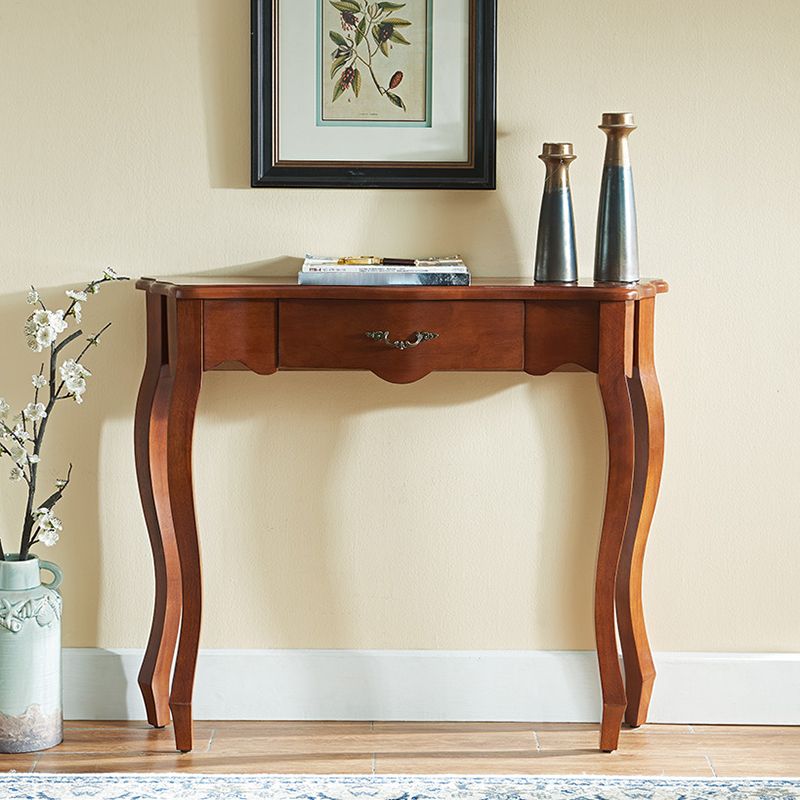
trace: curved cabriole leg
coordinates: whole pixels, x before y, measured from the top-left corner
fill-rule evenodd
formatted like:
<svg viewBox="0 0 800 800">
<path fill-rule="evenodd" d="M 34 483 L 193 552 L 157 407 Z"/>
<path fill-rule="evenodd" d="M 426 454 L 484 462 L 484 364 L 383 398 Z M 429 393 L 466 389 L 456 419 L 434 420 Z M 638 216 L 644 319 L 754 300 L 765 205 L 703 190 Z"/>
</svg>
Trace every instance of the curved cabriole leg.
<svg viewBox="0 0 800 800">
<path fill-rule="evenodd" d="M 603 700 L 600 749 L 609 752 L 617 749 L 620 729 L 626 706 L 626 697 L 617 648 L 615 617 L 615 591 L 617 571 L 632 493 L 634 466 L 634 431 L 633 414 L 626 373 L 632 328 L 629 323 L 634 308 L 631 302 L 601 303 L 600 320 L 598 377 L 607 423 L 609 456 L 608 483 L 604 518 L 598 556 L 595 589 L 595 631 Z"/>
<path fill-rule="evenodd" d="M 192 749 L 192 697 L 201 621 L 201 565 L 194 506 L 192 468 L 192 444 L 195 414 L 202 376 L 202 306 L 200 301 L 171 300 L 169 331 L 171 338 L 173 384 L 169 406 L 167 452 L 170 507 L 180 560 L 183 609 L 178 649 L 170 699 L 177 749 L 185 753 Z"/>
<path fill-rule="evenodd" d="M 645 550 L 661 480 L 664 448 L 664 417 L 660 390 L 654 367 L 653 344 L 654 299 L 648 298 L 637 303 L 635 343 L 635 364 L 632 378 L 629 382 L 634 414 L 635 436 L 635 468 L 634 489 L 617 580 L 617 617 L 624 661 L 628 702 L 625 719 L 630 726 L 637 727 L 645 723 L 656 674 L 647 636 L 642 606 L 642 572 Z"/>
<path fill-rule="evenodd" d="M 145 704 L 148 722 L 155 727 L 163 727 L 169 723 L 169 681 L 181 613 L 180 574 L 177 549 L 169 512 L 169 501 L 166 483 L 166 437 L 167 415 L 171 383 L 166 364 L 164 297 L 148 293 L 146 297 L 147 311 L 147 359 L 135 411 L 134 438 L 138 485 L 153 556 L 155 576 L 155 600 L 150 635 L 138 679 Z"/>
</svg>

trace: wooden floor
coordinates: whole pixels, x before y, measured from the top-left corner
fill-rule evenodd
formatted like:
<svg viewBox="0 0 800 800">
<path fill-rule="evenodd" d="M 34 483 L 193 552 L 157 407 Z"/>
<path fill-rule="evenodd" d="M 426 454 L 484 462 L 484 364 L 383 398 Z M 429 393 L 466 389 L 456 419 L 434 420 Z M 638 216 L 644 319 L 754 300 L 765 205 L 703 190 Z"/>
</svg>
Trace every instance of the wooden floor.
<svg viewBox="0 0 800 800">
<path fill-rule="evenodd" d="M 0 771 L 73 772 L 224 772 L 396 774 L 573 774 L 715 776 L 800 776 L 800 728 L 648 725 L 636 730 L 623 730 L 619 750 L 611 755 L 597 752 L 597 726 L 574 724 L 486 723 L 280 722 L 196 722 L 195 751 L 182 756 L 173 750 L 172 729 L 155 730 L 140 722 L 66 722 L 64 744 L 51 750 L 26 756 L 0 756 Z"/>
</svg>

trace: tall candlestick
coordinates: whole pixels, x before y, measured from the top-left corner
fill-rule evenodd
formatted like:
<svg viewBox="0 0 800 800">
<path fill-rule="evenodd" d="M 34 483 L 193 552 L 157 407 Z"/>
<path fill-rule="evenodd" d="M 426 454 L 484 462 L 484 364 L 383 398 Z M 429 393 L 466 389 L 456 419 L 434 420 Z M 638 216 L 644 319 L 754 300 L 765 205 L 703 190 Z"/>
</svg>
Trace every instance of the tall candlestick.
<svg viewBox="0 0 800 800">
<path fill-rule="evenodd" d="M 599 206 L 594 274 L 594 280 L 598 282 L 611 282 L 634 283 L 639 281 L 638 237 L 634 190 L 629 147 L 629 136 L 636 128 L 632 113 L 605 113 L 600 127 L 608 135 Z"/>
<path fill-rule="evenodd" d="M 569 166 L 576 157 L 573 152 L 573 145 L 569 143 L 545 143 L 540 158 L 546 166 L 545 186 L 541 207 L 539 223 L 534 277 L 536 282 L 554 282 L 569 283 L 577 281 L 577 264 L 574 217 L 569 176 Z"/>
</svg>

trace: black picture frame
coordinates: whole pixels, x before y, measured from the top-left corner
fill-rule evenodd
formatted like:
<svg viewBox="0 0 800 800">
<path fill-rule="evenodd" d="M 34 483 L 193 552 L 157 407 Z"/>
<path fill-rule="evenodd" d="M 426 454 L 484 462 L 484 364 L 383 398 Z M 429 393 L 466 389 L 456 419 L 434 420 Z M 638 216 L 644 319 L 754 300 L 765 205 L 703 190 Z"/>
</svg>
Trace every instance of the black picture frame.
<svg viewBox="0 0 800 800">
<path fill-rule="evenodd" d="M 450 163 L 390 162 L 378 164 L 367 162 L 337 163 L 329 165 L 325 162 L 278 162 L 275 156 L 275 132 L 277 124 L 274 81 L 276 0 L 251 0 L 252 146 L 252 164 L 251 185 L 256 188 L 364 188 L 492 190 L 496 188 L 496 90 L 497 0 L 470 0 L 471 22 L 470 109 L 469 161 L 464 164 Z"/>
</svg>

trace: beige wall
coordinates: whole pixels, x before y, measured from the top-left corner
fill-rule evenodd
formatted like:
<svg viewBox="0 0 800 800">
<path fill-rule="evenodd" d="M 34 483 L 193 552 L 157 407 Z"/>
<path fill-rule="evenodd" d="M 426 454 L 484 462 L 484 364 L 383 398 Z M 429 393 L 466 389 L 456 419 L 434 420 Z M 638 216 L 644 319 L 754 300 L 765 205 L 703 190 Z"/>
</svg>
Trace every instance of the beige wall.
<svg viewBox="0 0 800 800">
<path fill-rule="evenodd" d="M 461 251 L 479 275 L 531 274 L 543 170 L 536 156 L 543 140 L 574 140 L 579 158 L 572 170 L 583 275 L 590 275 L 603 136 L 595 127 L 602 111 L 635 110 L 641 127 L 633 140 L 644 273 L 669 278 L 673 292 L 659 300 L 657 351 L 668 416 L 667 468 L 645 571 L 652 644 L 659 650 L 800 651 L 797 411 L 800 399 L 796 282 L 800 249 L 799 14 L 795 0 L 765 3 L 710 0 L 546 3 L 500 0 L 498 189 L 497 193 L 249 190 L 248 4 L 246 0 L 71 0 L 0 0 L 0 326 L 2 361 L 0 393 L 22 402 L 22 386 L 37 364 L 20 337 L 28 283 L 60 293 L 111 263 L 132 274 L 185 273 L 254 264 L 312 251 L 418 253 Z M 203 645 L 209 647 L 469 648 L 591 648 L 591 580 L 604 488 L 604 424 L 592 376 L 436 375 L 409 387 L 390 386 L 369 375 L 211 375 L 205 381 L 197 429 L 198 508 L 206 563 L 207 606 Z M 106 346 L 89 361 L 96 373 L 84 408 L 61 407 L 41 472 L 51 480 L 71 456 L 77 479 L 61 510 L 67 527 L 60 547 L 47 553 L 67 568 L 65 642 L 72 646 L 143 646 L 151 612 L 152 569 L 135 486 L 131 446 L 133 405 L 143 358 L 143 299 L 128 286 L 102 292 L 88 312 L 92 320 L 116 319 Z M 0 522 L 6 546 L 19 526 L 21 491 L 2 480 Z"/>
</svg>

